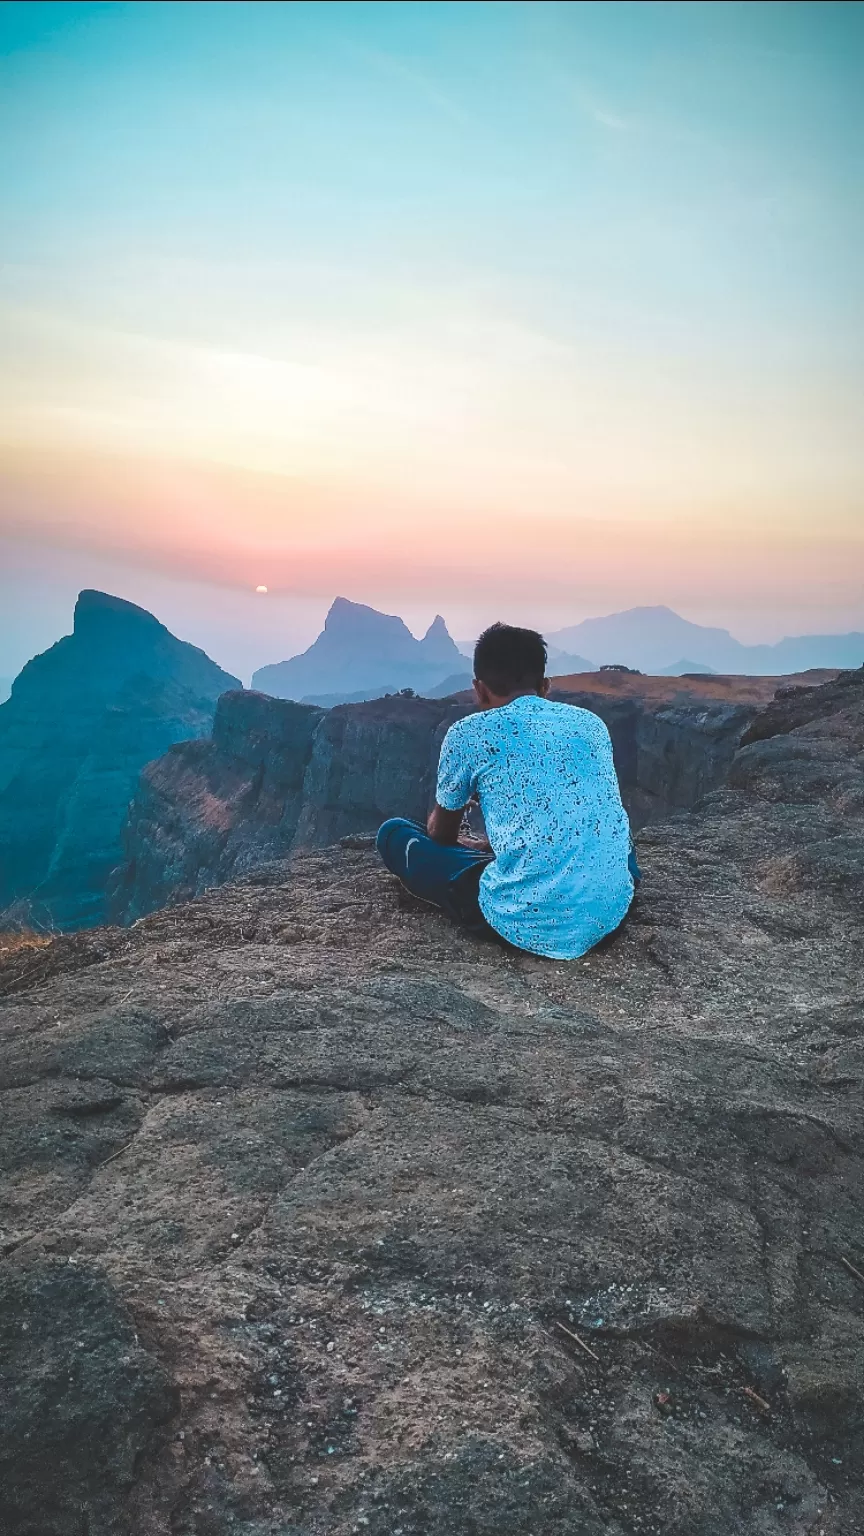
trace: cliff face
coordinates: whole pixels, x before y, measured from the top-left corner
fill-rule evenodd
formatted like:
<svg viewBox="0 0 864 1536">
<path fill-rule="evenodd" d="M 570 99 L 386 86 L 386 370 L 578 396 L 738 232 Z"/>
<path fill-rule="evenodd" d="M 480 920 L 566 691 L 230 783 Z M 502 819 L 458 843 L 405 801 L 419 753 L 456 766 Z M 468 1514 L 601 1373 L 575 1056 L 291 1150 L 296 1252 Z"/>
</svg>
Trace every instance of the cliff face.
<svg viewBox="0 0 864 1536">
<path fill-rule="evenodd" d="M 219 699 L 211 742 L 182 743 L 146 768 L 131 806 L 124 836 L 124 861 L 112 878 L 109 906 L 112 920 L 128 922 L 169 902 L 187 899 L 292 849 L 321 847 L 352 833 L 371 833 L 390 814 L 424 821 L 432 800 L 440 744 L 448 725 L 471 708 L 468 698 L 438 700 L 394 697 L 324 710 L 250 693 L 230 693 Z M 610 728 L 623 795 L 634 826 L 692 804 L 722 781 L 745 726 L 754 718 L 756 706 L 700 697 L 666 683 L 658 701 L 601 692 L 559 692 L 552 696 L 599 713 Z"/>
<path fill-rule="evenodd" d="M 207 886 L 222 883 L 270 859 L 286 856 L 293 842 L 303 801 L 303 786 L 314 734 L 325 712 L 315 708 L 239 690 L 223 694 L 216 706 L 212 739 L 181 742 L 143 769 L 123 836 L 125 861 L 115 870 L 109 883 L 108 908 L 111 918 L 130 920 L 172 901 L 188 899 Z"/>
<path fill-rule="evenodd" d="M 30 662 L 15 681 L 10 699 L 0 709 L 0 909 L 17 903 L 17 913 L 60 928 L 93 924 L 104 920 L 104 891 L 109 872 L 118 864 L 125 813 L 143 765 L 178 740 L 209 734 L 218 693 L 238 685 L 202 652 L 176 638 L 146 611 L 101 593 L 83 591 L 76 606 L 73 633 Z"/>
<path fill-rule="evenodd" d="M 184 742 L 145 768 L 131 806 L 124 835 L 124 860 L 112 878 L 109 907 L 112 920 L 128 922 L 167 903 L 184 900 L 299 846 L 319 847 L 348 833 L 374 830 L 390 813 L 425 818 L 433 785 L 438 745 L 446 727 L 462 710 L 451 701 L 393 698 L 324 710 L 251 692 L 230 692 L 218 700 L 211 741 Z"/>
<path fill-rule="evenodd" d="M 297 828 L 297 846 L 320 847 L 350 832 L 375 830 L 388 815 L 400 815 L 425 820 L 433 791 L 440 742 L 448 725 L 466 711 L 448 700 L 404 699 L 397 697 L 329 710 L 316 732 L 304 785 L 304 802 Z"/>
<path fill-rule="evenodd" d="M 638 839 L 645 878 L 629 918 L 614 938 L 575 964 L 542 961 L 465 935 L 407 896 L 367 850 L 305 851 L 131 928 L 62 936 L 42 949 L 0 960 L 0 1085 L 4 1090 L 1 1292 L 0 1523 L 9 1536 L 230 1536 L 396 1536 L 859 1536 L 864 1527 L 864 1352 L 860 1322 L 864 1265 L 864 1078 L 861 956 L 864 951 L 864 673 L 806 699 L 779 700 L 771 731 L 737 752 L 725 788 Z"/>
</svg>

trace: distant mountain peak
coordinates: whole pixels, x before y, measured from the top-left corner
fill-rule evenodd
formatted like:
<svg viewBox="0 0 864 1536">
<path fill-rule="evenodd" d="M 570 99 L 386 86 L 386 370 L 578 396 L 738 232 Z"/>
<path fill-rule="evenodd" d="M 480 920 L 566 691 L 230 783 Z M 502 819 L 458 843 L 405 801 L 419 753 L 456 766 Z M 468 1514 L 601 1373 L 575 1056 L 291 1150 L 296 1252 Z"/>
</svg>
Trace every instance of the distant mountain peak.
<svg viewBox="0 0 864 1536">
<path fill-rule="evenodd" d="M 433 636 L 442 635 L 450 638 L 446 623 L 442 615 L 437 613 L 423 637 L 424 641 Z"/>
<path fill-rule="evenodd" d="M 325 620 L 324 633 L 328 638 L 383 637 L 388 636 L 413 641 L 413 637 L 401 618 L 396 615 L 385 614 L 368 605 L 354 602 L 339 595 L 332 603 Z M 317 645 L 323 637 L 319 636 Z"/>
<path fill-rule="evenodd" d="M 461 653 L 450 635 L 443 617 L 439 613 L 433 620 L 419 644 L 420 655 L 431 664 L 445 666 L 451 674 L 462 665 Z"/>
<path fill-rule="evenodd" d="M 377 618 L 388 617 L 368 605 L 359 603 L 338 595 L 331 604 L 325 620 L 325 629 L 328 625 L 341 623 L 345 621 L 364 616 L 373 616 Z"/>
<path fill-rule="evenodd" d="M 338 596 L 330 607 L 323 631 L 305 652 L 288 660 L 256 670 L 252 687 L 278 696 L 299 699 L 333 695 L 345 697 L 385 687 L 392 689 L 407 686 L 422 690 L 461 668 L 462 659 L 440 614 L 436 616 L 422 640 L 417 640 L 400 617 L 379 612 L 371 607 Z"/>
<path fill-rule="evenodd" d="M 168 633 L 163 624 L 149 611 L 129 601 L 95 589 L 84 589 L 79 594 L 74 608 L 73 630 L 76 635 L 85 634 L 95 627 L 101 628 L 106 624 L 128 623 L 139 627 L 143 626 Z"/>
</svg>

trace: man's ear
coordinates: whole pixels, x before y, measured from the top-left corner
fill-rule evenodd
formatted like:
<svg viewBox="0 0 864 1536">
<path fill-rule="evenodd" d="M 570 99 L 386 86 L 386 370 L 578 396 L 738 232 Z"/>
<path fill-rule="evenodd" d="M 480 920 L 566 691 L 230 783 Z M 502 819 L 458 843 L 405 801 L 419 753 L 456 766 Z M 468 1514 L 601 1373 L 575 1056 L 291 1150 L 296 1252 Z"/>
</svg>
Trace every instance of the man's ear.
<svg viewBox="0 0 864 1536">
<path fill-rule="evenodd" d="M 487 685 L 478 678 L 473 678 L 473 687 L 476 699 L 481 709 L 488 709 L 491 705 L 491 695 Z"/>
<path fill-rule="evenodd" d="M 539 692 L 541 697 L 547 697 L 550 691 L 551 681 L 548 677 L 544 677 L 541 684 Z"/>
</svg>

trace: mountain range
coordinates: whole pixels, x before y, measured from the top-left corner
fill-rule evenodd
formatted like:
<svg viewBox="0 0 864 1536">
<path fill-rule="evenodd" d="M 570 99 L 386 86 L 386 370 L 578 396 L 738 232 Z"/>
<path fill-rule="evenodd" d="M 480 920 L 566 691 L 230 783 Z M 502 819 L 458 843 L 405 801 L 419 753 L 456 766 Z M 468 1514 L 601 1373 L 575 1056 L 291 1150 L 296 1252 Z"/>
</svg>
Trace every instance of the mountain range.
<svg viewBox="0 0 864 1536">
<path fill-rule="evenodd" d="M 420 692 L 443 681 L 448 675 L 465 671 L 464 658 L 449 634 L 444 619 L 437 615 L 422 639 L 418 641 L 401 619 L 337 596 L 329 610 L 322 633 L 305 652 L 286 661 L 262 667 L 252 675 L 252 688 L 272 696 L 328 705 L 378 696 L 408 687 Z"/>
<path fill-rule="evenodd" d="M 370 699 L 407 688 L 431 697 L 441 697 L 469 686 L 473 642 L 454 643 L 440 614 L 419 641 L 400 618 L 338 596 L 330 608 L 322 633 L 305 652 L 288 660 L 261 668 L 253 674 L 252 688 L 268 694 L 327 707 Z M 864 664 L 864 633 L 788 637 L 774 644 L 746 645 L 727 630 L 693 623 L 664 606 L 635 608 L 546 633 L 550 675 L 558 677 L 593 671 L 604 665 L 625 665 L 647 674 L 670 675 L 711 672 L 746 675 L 783 675 L 818 668 L 851 668 Z"/>
<path fill-rule="evenodd" d="M 848 668 L 864 665 L 864 633 L 854 632 L 845 634 L 790 636 L 774 644 L 747 645 L 737 641 L 727 629 L 703 626 L 687 620 L 665 606 L 635 608 L 601 618 L 589 619 L 545 636 L 550 647 L 566 652 L 577 651 L 592 657 L 598 664 L 619 663 L 638 668 L 643 672 L 669 675 L 707 666 L 715 672 L 751 675 L 777 675 L 827 667 Z M 554 663 L 557 672 L 562 664 L 558 657 Z"/>
</svg>

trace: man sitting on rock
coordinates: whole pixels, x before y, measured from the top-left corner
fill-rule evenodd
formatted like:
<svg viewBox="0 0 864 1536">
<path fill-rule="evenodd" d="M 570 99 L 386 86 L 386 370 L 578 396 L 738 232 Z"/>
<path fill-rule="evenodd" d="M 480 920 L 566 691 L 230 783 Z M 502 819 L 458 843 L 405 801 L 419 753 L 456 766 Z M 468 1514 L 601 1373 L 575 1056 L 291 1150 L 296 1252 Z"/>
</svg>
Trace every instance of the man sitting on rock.
<svg viewBox="0 0 864 1536">
<path fill-rule="evenodd" d="M 639 871 L 631 849 L 629 822 L 621 801 L 609 733 L 601 718 L 587 710 L 548 700 L 545 641 L 537 632 L 498 623 L 482 633 L 474 652 L 474 688 L 479 710 L 450 726 L 441 748 L 436 797 L 425 828 L 401 817 L 386 821 L 378 831 L 377 846 L 385 864 L 415 896 L 433 903 L 470 928 L 489 929 L 515 947 L 550 958 L 571 959 L 584 953 L 619 926 L 630 905 Z M 479 801 L 489 841 L 460 835 L 465 810 L 474 795 Z"/>
</svg>

